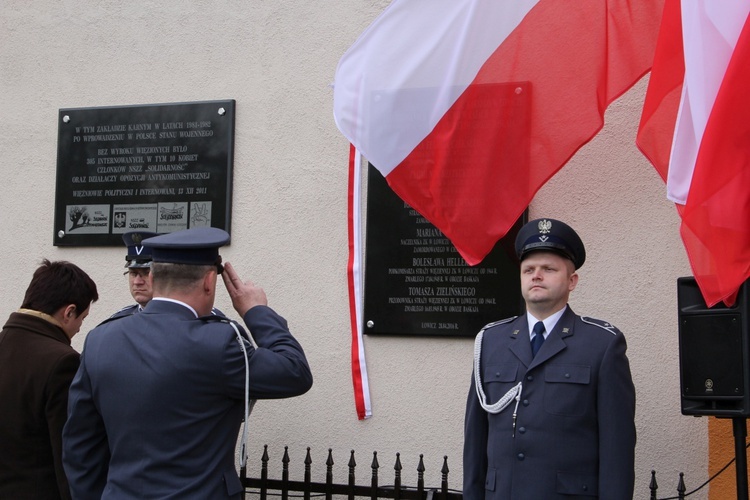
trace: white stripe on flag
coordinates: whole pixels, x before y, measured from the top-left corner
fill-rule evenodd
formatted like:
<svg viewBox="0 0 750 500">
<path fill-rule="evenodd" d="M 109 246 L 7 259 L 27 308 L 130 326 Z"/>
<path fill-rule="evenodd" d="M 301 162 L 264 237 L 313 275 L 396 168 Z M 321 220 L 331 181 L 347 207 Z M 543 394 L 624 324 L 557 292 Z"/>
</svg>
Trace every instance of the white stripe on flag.
<svg viewBox="0 0 750 500">
<path fill-rule="evenodd" d="M 696 160 L 707 122 L 728 64 L 750 9 L 750 3 L 746 0 L 682 0 L 681 5 L 684 58 L 686 62 L 682 95 L 675 128 L 667 180 L 667 198 L 676 203 L 686 204 Z"/>
</svg>

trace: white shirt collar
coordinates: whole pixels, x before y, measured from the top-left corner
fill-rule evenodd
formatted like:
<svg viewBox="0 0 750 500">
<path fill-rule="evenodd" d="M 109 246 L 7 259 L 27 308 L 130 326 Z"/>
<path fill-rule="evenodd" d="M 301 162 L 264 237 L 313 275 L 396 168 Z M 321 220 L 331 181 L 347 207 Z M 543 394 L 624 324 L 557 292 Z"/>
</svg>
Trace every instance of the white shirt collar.
<svg viewBox="0 0 750 500">
<path fill-rule="evenodd" d="M 546 339 L 561 317 L 567 309 L 567 304 L 564 308 L 543 320 L 545 328 L 544 337 Z M 534 317 L 532 314 L 527 311 L 527 315 L 529 334 L 530 340 L 533 335 L 533 328 L 536 323 L 541 320 Z"/>
<path fill-rule="evenodd" d="M 151 299 L 154 300 L 158 300 L 170 302 L 174 303 L 179 304 L 189 309 L 195 316 L 197 318 L 199 317 L 196 311 L 189 305 L 188 304 L 178 300 L 170 298 L 164 297 L 155 297 Z"/>
</svg>

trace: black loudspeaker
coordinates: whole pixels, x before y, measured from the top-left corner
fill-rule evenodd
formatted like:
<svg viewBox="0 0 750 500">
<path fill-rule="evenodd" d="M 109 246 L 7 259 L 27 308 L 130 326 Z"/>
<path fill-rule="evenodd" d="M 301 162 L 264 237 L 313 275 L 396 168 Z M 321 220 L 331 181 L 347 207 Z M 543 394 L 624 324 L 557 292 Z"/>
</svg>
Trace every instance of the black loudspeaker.
<svg viewBox="0 0 750 500">
<path fill-rule="evenodd" d="M 729 308 L 722 303 L 708 308 L 693 277 L 684 277 L 677 280 L 679 325 L 678 329 L 681 394 L 681 409 L 683 414 L 696 416 L 709 415 L 723 417 L 746 417 L 750 415 L 750 336 L 748 330 L 750 315 L 749 299 L 750 291 L 750 280 L 744 283 L 739 291 L 736 303 Z"/>
</svg>

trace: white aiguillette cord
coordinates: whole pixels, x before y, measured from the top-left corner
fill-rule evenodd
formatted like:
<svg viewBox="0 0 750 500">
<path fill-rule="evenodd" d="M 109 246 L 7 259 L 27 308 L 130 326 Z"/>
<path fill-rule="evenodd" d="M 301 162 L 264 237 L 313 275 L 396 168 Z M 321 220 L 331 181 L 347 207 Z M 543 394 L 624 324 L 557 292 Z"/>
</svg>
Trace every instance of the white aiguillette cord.
<svg viewBox="0 0 750 500">
<path fill-rule="evenodd" d="M 246 456 L 247 422 L 256 400 L 249 400 L 249 362 L 247 350 L 245 346 L 245 342 L 251 343 L 252 339 L 252 336 L 250 341 L 244 339 L 234 321 L 228 320 L 229 323 L 235 331 L 239 343 L 245 359 L 245 380 L 244 415 L 242 430 L 240 457 L 240 468 L 244 467 L 246 463 Z"/>
<path fill-rule="evenodd" d="M 522 392 L 522 382 L 520 382 L 509 390 L 495 404 L 488 404 L 487 399 L 482 386 L 480 371 L 481 349 L 484 329 L 476 337 L 474 349 L 474 374 L 476 391 L 480 405 L 486 412 L 494 414 L 499 413 L 509 406 L 511 402 L 515 399 L 516 402 L 512 418 L 513 420 L 513 436 L 515 436 L 515 432 L 517 412 Z"/>
</svg>

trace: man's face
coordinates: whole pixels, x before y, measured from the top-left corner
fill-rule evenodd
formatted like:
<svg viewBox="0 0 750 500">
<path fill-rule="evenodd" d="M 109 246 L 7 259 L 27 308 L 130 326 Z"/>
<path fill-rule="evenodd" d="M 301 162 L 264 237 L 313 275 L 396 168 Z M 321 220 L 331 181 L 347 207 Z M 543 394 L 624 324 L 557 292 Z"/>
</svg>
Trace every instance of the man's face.
<svg viewBox="0 0 750 500">
<path fill-rule="evenodd" d="M 153 295 L 152 288 L 149 279 L 150 268 L 130 268 L 128 271 L 129 286 L 130 292 L 135 301 L 143 307 L 152 299 Z"/>
<path fill-rule="evenodd" d="M 538 251 L 532 253 L 521 262 L 521 287 L 522 295 L 530 311 L 553 313 L 560 309 L 567 303 L 570 292 L 574 290 L 578 280 L 578 276 L 571 261 L 555 253 L 543 251 Z"/>
</svg>

